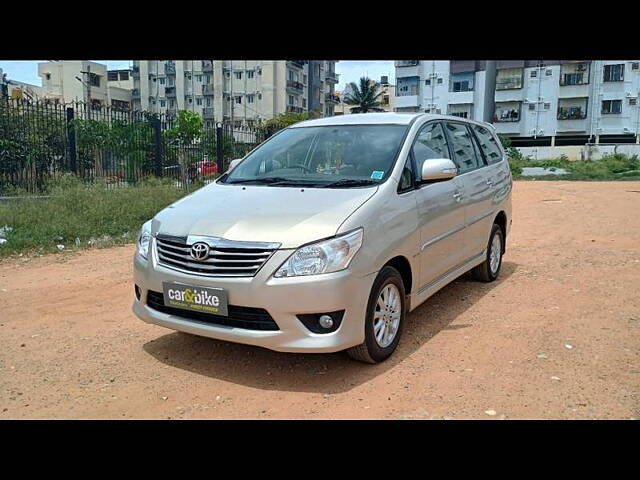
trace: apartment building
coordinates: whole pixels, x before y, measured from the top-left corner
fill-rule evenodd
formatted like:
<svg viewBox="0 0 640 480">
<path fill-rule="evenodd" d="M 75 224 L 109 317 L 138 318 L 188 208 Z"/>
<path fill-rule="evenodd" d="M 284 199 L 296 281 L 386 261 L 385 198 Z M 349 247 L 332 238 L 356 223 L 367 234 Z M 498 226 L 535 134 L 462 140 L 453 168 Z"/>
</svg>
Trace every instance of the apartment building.
<svg viewBox="0 0 640 480">
<path fill-rule="evenodd" d="M 413 111 L 443 113 L 490 122 L 495 125 L 497 132 L 511 137 L 515 145 L 577 145 L 587 143 L 640 143 L 640 60 L 510 60 L 482 62 L 415 60 L 396 62 L 397 91 L 396 111 Z"/>
<path fill-rule="evenodd" d="M 498 132 L 514 138 L 516 144 L 529 141 L 539 144 L 562 145 L 593 143 L 630 143 L 639 141 L 640 107 L 638 100 L 640 89 L 640 60 L 591 60 L 533 61 L 496 61 L 495 115 L 492 120 Z"/>
<path fill-rule="evenodd" d="M 285 61 L 221 60 L 133 60 L 133 101 L 134 109 L 147 110 L 169 114 L 176 114 L 178 110 L 191 110 L 201 115 L 207 127 L 221 121 L 232 121 L 235 125 L 250 124 L 258 120 L 266 120 L 285 112 L 301 112 L 318 109 L 325 115 L 333 115 L 333 109 L 327 93 L 334 94 L 334 86 L 337 81 L 335 74 L 335 61 L 289 60 Z"/>
<path fill-rule="evenodd" d="M 121 82 L 120 77 L 124 78 L 124 71 L 118 71 L 118 80 L 115 85 L 109 78 L 114 76 L 107 71 L 107 65 L 85 60 L 83 61 L 57 61 L 38 63 L 38 74 L 42 82 L 41 92 L 43 98 L 63 103 L 77 101 L 83 101 L 98 106 L 108 106 L 116 108 L 131 108 L 131 89 Z"/>
<path fill-rule="evenodd" d="M 395 94 L 396 86 L 389 83 L 388 76 L 381 76 L 380 82 L 370 81 L 377 86 L 376 92 L 381 94 L 379 98 L 381 104 L 381 108 L 386 112 L 391 112 L 395 111 Z M 349 83 L 338 97 L 339 101 L 335 108 L 335 115 L 341 115 L 352 114 L 351 110 L 353 107 L 345 103 L 344 101 L 347 96 L 353 92 Z"/>
<path fill-rule="evenodd" d="M 399 112 L 421 112 L 446 114 L 483 121 L 490 121 L 493 113 L 493 97 L 495 77 L 495 63 L 490 61 L 401 60 L 395 62 L 396 72 L 396 87 L 395 110 Z"/>
</svg>

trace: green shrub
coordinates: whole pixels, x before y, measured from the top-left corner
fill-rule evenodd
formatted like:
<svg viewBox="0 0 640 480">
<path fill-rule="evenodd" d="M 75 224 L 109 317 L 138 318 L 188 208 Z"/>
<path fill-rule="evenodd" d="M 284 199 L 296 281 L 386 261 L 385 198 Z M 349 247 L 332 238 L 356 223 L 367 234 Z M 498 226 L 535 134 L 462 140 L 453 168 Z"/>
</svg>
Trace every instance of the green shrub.
<svg viewBox="0 0 640 480">
<path fill-rule="evenodd" d="M 119 186 L 103 184 L 85 184 L 71 175 L 58 178 L 50 187 L 50 198 L 25 197 L 15 200 L 0 202 L 0 228 L 6 225 L 14 229 L 6 235 L 7 243 L 0 245 L 0 256 L 23 252 L 56 252 L 58 244 L 64 245 L 66 250 L 77 248 L 76 237 L 80 243 L 80 247 L 110 245 L 134 241 L 141 225 L 159 211 L 184 195 L 184 190 L 175 187 L 171 180 L 150 179 L 142 181 L 136 186 Z"/>
</svg>

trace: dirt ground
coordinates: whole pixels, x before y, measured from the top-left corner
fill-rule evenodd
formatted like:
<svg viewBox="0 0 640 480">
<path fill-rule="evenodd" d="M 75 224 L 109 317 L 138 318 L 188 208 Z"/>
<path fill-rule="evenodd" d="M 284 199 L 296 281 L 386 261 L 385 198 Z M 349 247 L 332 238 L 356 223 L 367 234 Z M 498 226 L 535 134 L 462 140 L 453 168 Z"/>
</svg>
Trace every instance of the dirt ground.
<svg viewBox="0 0 640 480">
<path fill-rule="evenodd" d="M 489 285 L 462 278 L 447 286 L 410 315 L 399 348 L 389 361 L 373 366 L 354 362 L 343 355 L 283 354 L 264 349 L 191 336 L 143 323 L 132 314 L 132 246 L 0 262 L 0 419 L 33 418 L 361 418 L 404 419 L 640 418 L 640 183 L 517 182 L 514 191 L 513 230 L 508 241 L 501 279 Z"/>
</svg>

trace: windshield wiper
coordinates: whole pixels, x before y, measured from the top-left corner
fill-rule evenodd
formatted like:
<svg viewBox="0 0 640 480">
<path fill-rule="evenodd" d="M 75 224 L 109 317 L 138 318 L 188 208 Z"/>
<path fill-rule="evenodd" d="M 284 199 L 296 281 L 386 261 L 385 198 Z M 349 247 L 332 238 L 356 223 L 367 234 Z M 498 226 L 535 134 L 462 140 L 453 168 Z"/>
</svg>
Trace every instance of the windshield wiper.
<svg viewBox="0 0 640 480">
<path fill-rule="evenodd" d="M 364 186 L 375 185 L 379 183 L 373 180 L 367 179 L 342 179 L 335 182 L 323 185 L 324 188 L 336 188 L 343 187 L 360 186 Z"/>
<path fill-rule="evenodd" d="M 270 184 L 280 182 L 289 182 L 290 180 L 286 178 L 282 177 L 264 177 L 262 178 L 244 179 L 232 180 L 224 183 L 232 184 L 249 183 L 266 184 Z"/>
</svg>

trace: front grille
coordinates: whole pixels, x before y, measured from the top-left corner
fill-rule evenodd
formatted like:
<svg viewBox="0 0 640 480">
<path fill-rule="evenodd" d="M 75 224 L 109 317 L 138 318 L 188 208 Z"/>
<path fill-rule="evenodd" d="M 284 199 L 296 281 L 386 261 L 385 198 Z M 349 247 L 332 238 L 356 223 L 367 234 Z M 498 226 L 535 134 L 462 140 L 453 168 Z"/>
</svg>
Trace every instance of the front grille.
<svg viewBox="0 0 640 480">
<path fill-rule="evenodd" d="M 212 324 L 252 330 L 273 331 L 279 330 L 279 328 L 271 316 L 265 309 L 259 308 L 228 305 L 228 316 L 223 316 L 192 311 L 165 306 L 162 292 L 148 291 L 147 296 L 147 305 L 151 308 L 160 312 L 177 316 L 192 320 Z"/>
<path fill-rule="evenodd" d="M 167 267 L 191 273 L 212 276 L 222 276 L 251 277 L 255 275 L 280 244 L 252 242 L 237 242 L 224 239 L 200 237 L 180 237 L 158 234 L 156 240 L 158 259 L 158 263 Z M 191 247 L 194 243 L 202 241 L 210 246 L 208 257 L 201 260 L 194 260 L 191 256 Z"/>
</svg>

